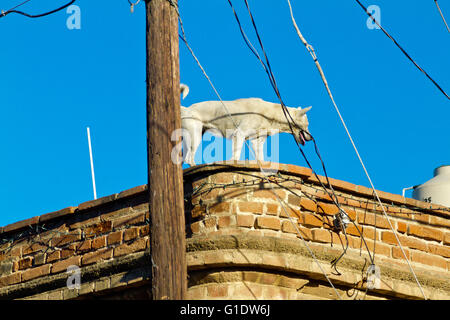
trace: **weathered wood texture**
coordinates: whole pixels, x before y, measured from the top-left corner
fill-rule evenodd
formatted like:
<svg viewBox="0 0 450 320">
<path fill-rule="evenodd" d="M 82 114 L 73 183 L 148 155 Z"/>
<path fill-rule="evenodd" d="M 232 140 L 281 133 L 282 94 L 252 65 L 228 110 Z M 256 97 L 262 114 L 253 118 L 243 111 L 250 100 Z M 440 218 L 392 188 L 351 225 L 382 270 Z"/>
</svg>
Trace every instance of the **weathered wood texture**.
<svg viewBox="0 0 450 320">
<path fill-rule="evenodd" d="M 149 210 L 150 214 L 152 269 L 152 291 L 154 299 L 182 299 L 186 296 L 187 278 L 185 251 L 185 232 L 182 167 L 171 160 L 171 151 L 178 141 L 171 141 L 172 132 L 181 127 L 180 110 L 178 19 L 176 9 L 166 0 L 146 0 L 147 26 L 147 115 Z"/>
</svg>

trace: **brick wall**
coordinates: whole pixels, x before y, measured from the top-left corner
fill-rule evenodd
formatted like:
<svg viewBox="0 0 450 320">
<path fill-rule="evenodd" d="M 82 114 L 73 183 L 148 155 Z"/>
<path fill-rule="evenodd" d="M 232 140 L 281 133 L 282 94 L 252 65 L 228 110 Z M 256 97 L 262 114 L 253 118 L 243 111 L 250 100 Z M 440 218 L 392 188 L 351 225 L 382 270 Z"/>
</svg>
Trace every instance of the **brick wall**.
<svg viewBox="0 0 450 320">
<path fill-rule="evenodd" d="M 100 199 L 83 203 L 76 207 L 71 207 L 22 221 L 0 228 L 0 299 L 20 298 L 43 299 L 69 299 L 85 296 L 111 295 L 114 290 L 123 286 L 135 286 L 148 284 L 149 275 L 148 268 L 148 244 L 149 240 L 148 209 L 146 186 L 142 186 Z M 68 266 L 76 266 L 80 268 L 82 281 L 79 289 L 67 289 Z"/>
<path fill-rule="evenodd" d="M 186 205 L 189 215 L 187 232 L 191 236 L 187 244 L 193 246 L 192 252 L 188 252 L 188 260 L 192 268 L 199 270 L 196 278 L 209 280 L 190 280 L 190 291 L 193 298 L 224 298 L 230 296 L 248 298 L 295 298 L 308 297 L 312 294 L 318 298 L 329 297 L 330 286 L 317 262 L 318 260 L 329 277 L 343 293 L 351 290 L 363 292 L 365 297 L 382 298 L 419 298 L 423 297 L 397 242 L 394 232 L 398 237 L 406 255 L 428 298 L 437 299 L 450 299 L 450 213 L 449 208 L 429 204 L 380 191 L 379 195 L 385 207 L 390 221 L 384 216 L 381 206 L 376 202 L 371 189 L 335 179 L 329 179 L 341 206 L 354 222 L 347 227 L 345 235 L 334 228 L 333 218 L 339 211 L 310 170 L 305 168 L 281 164 L 277 175 L 269 176 L 273 189 L 267 182 L 257 165 L 251 162 L 224 162 L 214 165 L 199 166 L 185 170 L 185 191 L 193 196 Z M 374 258 L 375 264 L 381 268 L 381 281 L 377 289 L 367 292 L 366 271 L 370 261 L 368 250 Z M 219 272 L 225 272 L 229 267 L 236 280 L 223 280 L 219 289 L 214 288 L 219 281 L 213 275 Z M 287 285 L 281 285 L 288 277 L 294 283 L 310 278 L 310 282 L 294 290 Z M 331 268 L 331 262 L 341 255 L 348 242 L 348 249 L 335 268 Z M 296 259 L 308 259 L 308 266 L 296 266 Z M 222 248 L 220 244 L 234 238 L 234 243 Z M 310 288 L 317 287 L 318 282 L 325 291 L 317 290 L 313 294 Z M 307 247 L 313 251 L 317 260 L 313 259 Z M 265 239 L 264 245 L 257 245 L 258 240 Z M 319 177 L 320 181 L 327 185 L 325 177 Z M 248 250 L 249 242 L 254 244 L 253 250 Z M 252 268 L 260 272 L 257 276 L 253 273 Z M 202 242 L 209 244 L 205 250 Z M 243 258 L 239 252 L 246 252 Z M 347 294 L 340 294 L 347 299 Z"/>
<path fill-rule="evenodd" d="M 273 184 L 268 184 L 258 166 L 251 162 L 225 162 L 212 165 L 195 166 L 184 171 L 185 204 L 188 274 L 188 299 L 337 299 L 422 299 L 422 293 L 400 250 L 390 224 L 399 238 L 405 253 L 427 297 L 431 299 L 450 299 L 450 231 L 449 208 L 429 204 L 379 191 L 389 217 L 389 223 L 369 188 L 329 178 L 341 206 L 354 222 L 347 227 L 345 235 L 334 228 L 333 219 L 339 210 L 319 183 L 326 182 L 323 177 L 315 178 L 309 169 L 280 164 L 278 174 L 267 177 Z M 148 211 L 146 186 L 140 186 L 123 192 L 6 226 L 0 228 L 0 299 L 132 299 L 151 298 Z M 67 288 L 68 266 L 78 266 L 81 272 L 81 288 L 73 289 Z M 382 275 L 373 288 L 368 286 L 367 272 L 371 256 Z M 343 253 L 348 242 L 348 248 L 334 269 L 331 262 Z"/>
</svg>

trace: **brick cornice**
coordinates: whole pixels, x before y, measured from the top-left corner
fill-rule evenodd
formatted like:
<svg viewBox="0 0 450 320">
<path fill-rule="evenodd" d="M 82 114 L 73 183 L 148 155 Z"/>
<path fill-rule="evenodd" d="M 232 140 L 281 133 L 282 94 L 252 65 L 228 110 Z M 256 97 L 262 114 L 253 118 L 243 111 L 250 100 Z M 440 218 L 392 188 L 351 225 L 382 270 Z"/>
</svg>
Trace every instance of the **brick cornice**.
<svg viewBox="0 0 450 320">
<path fill-rule="evenodd" d="M 329 263 L 336 257 L 336 253 L 339 249 L 333 249 L 328 246 L 319 244 L 309 244 L 317 260 L 313 259 L 305 244 L 298 240 L 273 237 L 263 237 L 241 234 L 231 235 L 195 237 L 187 240 L 187 259 L 189 271 L 228 268 L 233 269 L 241 267 L 271 270 L 303 274 L 315 279 L 327 281 L 317 263 L 321 264 L 327 275 L 334 284 L 350 287 L 364 285 L 361 281 L 367 269 L 367 255 L 346 254 L 339 263 L 339 268 L 341 275 L 334 274 Z M 381 270 L 382 280 L 380 288 L 372 290 L 385 295 L 409 299 L 423 299 L 421 293 L 409 269 L 394 263 L 392 259 L 382 258 L 377 263 Z M 450 281 L 446 272 L 434 272 L 421 268 L 416 268 L 416 272 L 419 282 L 424 286 L 428 299 L 449 299 Z"/>
</svg>

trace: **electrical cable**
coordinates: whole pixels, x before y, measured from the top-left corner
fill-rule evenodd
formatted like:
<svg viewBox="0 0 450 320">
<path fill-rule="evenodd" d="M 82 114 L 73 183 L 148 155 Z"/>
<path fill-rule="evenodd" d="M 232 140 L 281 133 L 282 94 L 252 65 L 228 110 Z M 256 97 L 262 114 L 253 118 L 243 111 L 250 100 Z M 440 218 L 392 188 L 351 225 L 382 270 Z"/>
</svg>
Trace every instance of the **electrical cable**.
<svg viewBox="0 0 450 320">
<path fill-rule="evenodd" d="M 247 1 L 245 1 L 253 25 L 265 57 L 267 62 L 267 67 L 262 60 L 259 55 L 249 41 L 242 29 L 242 26 L 230 0 L 228 0 L 237 21 L 242 34 L 247 45 L 255 55 L 261 63 L 268 76 L 271 83 L 279 100 L 288 123 L 290 127 L 291 132 L 295 139 L 296 144 L 308 166 L 312 171 L 316 178 L 335 205 L 339 208 L 339 212 L 348 217 L 358 231 L 365 246 L 370 259 L 373 263 L 373 260 L 364 238 L 358 226 L 350 218 L 346 212 L 340 205 L 338 199 L 330 182 L 328 176 L 324 162 L 321 156 L 316 142 L 313 136 L 308 132 L 314 144 L 315 151 L 320 161 L 327 181 L 331 191 L 329 192 L 311 165 L 308 159 L 299 144 L 297 137 L 292 128 L 291 121 L 295 123 L 295 122 L 290 115 L 282 99 L 276 84 L 275 78 L 272 71 L 266 54 L 254 19 Z"/>
<path fill-rule="evenodd" d="M 432 82 L 450 101 L 450 97 L 433 78 L 423 69 L 418 65 L 415 61 L 403 48 L 382 26 L 379 23 L 367 9 L 359 0 L 355 0 L 373 21 L 383 32 L 386 36 L 390 38 L 394 43 L 411 62 L 423 73 L 424 73 L 427 78 L 432 81 Z"/>
<path fill-rule="evenodd" d="M 232 121 L 235 127 L 238 128 L 236 123 L 222 99 L 220 95 L 202 66 L 193 51 L 191 47 L 190 47 L 186 38 L 182 20 L 177 7 L 175 6 L 177 8 L 178 18 L 180 22 L 180 26 L 182 31 L 182 35 L 180 35 L 180 39 L 184 42 L 193 57 L 197 63 L 203 74 L 206 78 L 227 113 L 227 115 Z M 289 213 L 286 209 L 283 203 L 279 197 L 276 192 L 273 191 L 273 186 L 271 181 L 265 177 L 272 189 L 271 191 L 276 197 L 288 218 L 293 225 L 313 259 L 316 262 L 326 279 L 330 284 L 339 299 L 342 300 L 342 298 L 339 294 L 314 254 L 314 253 L 309 247 L 302 235 L 296 224 Z M 263 172 L 262 166 L 259 160 L 257 160 L 259 166 L 261 171 Z M 254 151 L 248 145 L 247 141 L 245 141 L 250 151 L 250 152 Z M 256 154 L 254 158 L 256 159 Z"/>
<path fill-rule="evenodd" d="M 441 10 L 437 0 L 434 0 L 435 3 L 439 12 L 444 23 L 448 31 L 449 33 L 450 31 L 450 29 L 444 16 Z"/>
<path fill-rule="evenodd" d="M 0 14 L 0 18 L 7 16 L 9 14 L 14 13 L 19 14 L 25 16 L 29 18 L 38 18 L 46 16 L 55 13 L 64 9 L 68 7 L 73 4 L 76 0 L 72 0 L 68 3 L 58 8 L 51 11 L 40 14 L 34 15 L 29 14 L 21 11 L 15 10 L 18 7 L 30 1 L 31 0 L 28 0 L 11 9 L 6 11 L 2 11 Z"/>
<path fill-rule="evenodd" d="M 384 215 L 394 235 L 406 261 L 415 279 L 426 301 L 426 296 L 409 261 L 406 256 L 398 237 L 387 215 L 385 208 L 380 199 L 377 191 L 374 185 L 366 168 L 357 148 L 349 131 L 344 120 L 334 99 L 325 77 L 324 73 L 317 58 L 314 53 L 313 58 L 321 74 L 322 78 L 332 102 L 337 113 L 351 142 L 359 160 L 363 169 L 374 192 L 374 195 L 381 206 Z M 293 14 L 291 5 L 289 0 L 287 0 L 288 4 L 289 4 L 292 20 L 300 38 L 307 48 L 312 48 L 301 34 L 301 33 L 295 21 Z M 315 51 L 311 50 L 310 53 Z M 373 261 L 372 259 L 372 264 L 374 264 Z M 360 1 L 356 0 L 358 3 Z"/>
</svg>

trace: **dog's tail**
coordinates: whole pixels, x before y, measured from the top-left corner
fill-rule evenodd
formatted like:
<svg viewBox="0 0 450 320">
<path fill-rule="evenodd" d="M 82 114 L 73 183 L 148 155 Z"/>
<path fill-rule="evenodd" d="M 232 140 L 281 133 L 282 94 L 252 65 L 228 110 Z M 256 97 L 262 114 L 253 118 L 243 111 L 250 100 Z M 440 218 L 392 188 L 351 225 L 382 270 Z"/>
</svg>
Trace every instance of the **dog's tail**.
<svg viewBox="0 0 450 320">
<path fill-rule="evenodd" d="M 188 86 L 184 84 L 180 84 L 180 92 L 182 95 L 183 100 L 189 93 L 189 88 Z"/>
</svg>

